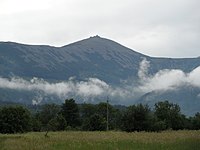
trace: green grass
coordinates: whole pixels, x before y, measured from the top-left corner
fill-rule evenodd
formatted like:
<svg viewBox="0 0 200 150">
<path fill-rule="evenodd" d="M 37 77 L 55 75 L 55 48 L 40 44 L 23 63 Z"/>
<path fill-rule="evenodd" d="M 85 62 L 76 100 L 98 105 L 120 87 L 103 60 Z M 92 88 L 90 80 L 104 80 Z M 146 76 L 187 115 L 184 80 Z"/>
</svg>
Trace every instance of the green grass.
<svg viewBox="0 0 200 150">
<path fill-rule="evenodd" d="M 109 131 L 111 132 L 75 132 L 69 131 L 71 132 L 50 132 L 48 138 L 45 138 L 44 135 L 46 133 L 38 132 L 33 132 L 24 134 L 4 135 L 0 134 L 0 149 L 3 150 L 133 150 L 137 149 L 142 150 L 146 149 L 151 150 L 162 150 L 160 149 L 169 150 L 200 150 L 200 131 L 167 131 L 158 133 L 152 132 L 138 132 L 130 133 Z"/>
</svg>

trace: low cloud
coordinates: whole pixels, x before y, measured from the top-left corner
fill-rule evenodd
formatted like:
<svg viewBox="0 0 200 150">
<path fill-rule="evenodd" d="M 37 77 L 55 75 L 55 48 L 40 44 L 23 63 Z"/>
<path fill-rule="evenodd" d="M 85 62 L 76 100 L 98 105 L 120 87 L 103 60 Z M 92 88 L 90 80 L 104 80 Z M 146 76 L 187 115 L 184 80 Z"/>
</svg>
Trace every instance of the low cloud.
<svg viewBox="0 0 200 150">
<path fill-rule="evenodd" d="M 17 90 L 34 91 L 42 91 L 47 94 L 54 94 L 60 97 L 64 97 L 71 93 L 82 96 L 97 96 L 102 94 L 109 89 L 109 84 L 108 86 L 105 82 L 95 78 L 90 78 L 86 81 L 83 81 L 77 82 L 72 79 L 70 79 L 67 81 L 60 82 L 56 83 L 50 83 L 42 79 L 39 79 L 35 77 L 30 80 L 26 80 L 18 77 L 14 77 L 10 79 L 4 78 L 0 78 L 0 88 L 5 88 Z"/>
<path fill-rule="evenodd" d="M 143 58 L 143 61 L 140 62 L 140 66 L 138 72 L 138 77 L 141 79 L 139 80 L 145 81 L 148 77 L 148 69 L 150 66 L 150 62 L 145 59 L 147 58 Z"/>
<path fill-rule="evenodd" d="M 144 92 L 144 93 L 152 91 L 159 91 L 174 90 L 179 88 L 183 86 L 191 86 L 200 88 L 200 77 L 199 79 L 200 71 L 200 66 L 196 68 L 192 71 L 190 73 L 186 73 L 181 70 L 177 69 L 170 69 L 172 70 L 167 69 L 161 70 L 156 73 L 157 74 L 152 75 L 148 75 L 148 69 L 150 62 L 148 62 L 145 58 L 140 64 L 140 68 L 138 74 L 138 75 L 140 79 L 140 84 L 138 87 L 138 89 Z"/>
<path fill-rule="evenodd" d="M 141 60 L 139 71 L 138 69 L 138 75 L 139 79 L 137 83 L 133 83 L 128 85 L 124 84 L 117 87 L 112 86 L 105 82 L 99 79 L 95 78 L 89 78 L 82 81 L 77 81 L 73 78 L 68 79 L 70 80 L 53 83 L 51 83 L 45 80 L 41 79 L 35 77 L 29 80 L 24 79 L 19 77 L 13 77 L 9 79 L 0 77 L 0 88 L 3 88 L 22 91 L 31 91 L 39 94 L 34 97 L 32 101 L 33 104 L 37 104 L 43 101 L 43 95 L 53 95 L 57 96 L 61 99 L 65 99 L 71 97 L 79 97 L 84 100 L 109 97 L 113 100 L 118 99 L 123 101 L 132 99 L 132 100 L 136 99 L 146 93 L 153 91 L 160 91 L 175 90 L 181 87 L 186 86 L 191 86 L 195 87 L 200 88 L 200 77 L 199 79 L 200 71 L 200 66 L 195 69 L 189 73 L 185 73 L 181 70 L 175 69 L 170 70 L 168 69 L 161 70 L 153 75 L 148 75 L 148 69 L 151 63 L 144 58 L 142 62 Z"/>
<path fill-rule="evenodd" d="M 108 96 L 113 97 L 124 97 L 130 95 L 129 90 L 124 90 L 120 88 L 114 88 L 109 85 L 105 82 L 96 78 L 88 78 L 87 80 L 83 81 L 77 81 L 72 78 L 68 79 L 70 80 L 54 83 L 50 83 L 42 79 L 40 79 L 35 77 L 30 80 L 26 80 L 18 77 L 14 77 L 10 79 L 0 77 L 0 88 L 4 88 L 16 90 L 28 91 L 39 92 L 39 95 L 38 95 L 32 100 L 34 104 L 39 103 L 43 100 L 41 95 L 55 95 L 59 97 L 60 99 L 64 99 L 70 96 L 76 97 L 80 97 L 85 100 L 89 99 L 93 99 L 97 97 L 104 97 Z"/>
</svg>

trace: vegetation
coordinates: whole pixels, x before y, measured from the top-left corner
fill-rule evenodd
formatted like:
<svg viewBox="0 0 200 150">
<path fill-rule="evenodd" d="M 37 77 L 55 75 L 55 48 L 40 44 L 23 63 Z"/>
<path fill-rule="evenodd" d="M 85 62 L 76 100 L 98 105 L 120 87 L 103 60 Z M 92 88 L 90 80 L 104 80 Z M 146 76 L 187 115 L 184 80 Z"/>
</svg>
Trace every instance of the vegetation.
<svg viewBox="0 0 200 150">
<path fill-rule="evenodd" d="M 155 108 L 152 110 L 146 105 L 139 104 L 130 106 L 123 109 L 119 109 L 113 106 L 106 103 L 92 104 L 76 104 L 75 100 L 71 99 L 67 99 L 62 105 L 51 104 L 47 104 L 40 107 L 39 111 L 31 113 L 27 108 L 20 106 L 8 106 L 0 108 L 0 133 L 21 133 L 29 131 L 42 131 L 46 132 L 46 136 L 49 131 L 79 130 L 77 131 L 105 131 L 107 128 L 107 122 L 109 130 L 124 131 L 130 132 L 139 131 L 151 131 L 174 130 L 180 130 L 184 129 L 195 130 L 200 130 L 200 113 L 198 113 L 193 117 L 188 118 L 181 113 L 180 108 L 177 104 L 170 103 L 167 101 L 163 102 L 159 102 L 155 104 Z M 107 112 L 109 117 L 107 118 Z"/>
<path fill-rule="evenodd" d="M 15 106 L 17 107 L 10 106 L 12 107 L 4 107 L 0 109 L 0 133 L 20 133 L 25 132 L 30 130 L 31 124 L 30 125 L 31 119 L 30 113 L 27 109 L 20 106 Z"/>
<path fill-rule="evenodd" d="M 80 125 L 80 117 L 78 105 L 75 102 L 75 100 L 71 99 L 67 100 L 64 101 L 66 102 L 62 105 L 62 109 L 61 112 L 66 121 L 68 125 L 69 126 L 73 128 L 74 128 Z"/>
<path fill-rule="evenodd" d="M 0 135 L 0 149 L 3 150 L 46 150 L 44 149 L 53 150 L 94 150 L 92 149 L 99 150 L 127 150 L 138 149 L 142 150 L 146 149 L 151 150 L 199 150 L 200 144 L 200 131 L 187 131 L 184 130 L 180 131 L 165 131 L 157 133 L 158 132 L 134 132 L 132 133 L 112 131 L 106 132 L 101 132 L 97 131 L 93 132 L 68 131 L 58 132 L 49 132 L 49 138 L 45 138 L 43 132 L 34 132 L 23 134 L 18 134 Z"/>
<path fill-rule="evenodd" d="M 123 116 L 122 120 L 122 124 L 123 130 L 130 132 L 137 131 L 142 131 L 146 130 L 147 131 L 149 127 L 151 122 L 149 120 L 150 116 L 149 118 L 150 110 L 147 105 L 144 106 L 141 104 L 137 105 L 133 105 L 128 107 Z"/>
<path fill-rule="evenodd" d="M 170 128 L 176 130 L 185 128 L 184 127 L 184 122 L 185 116 L 183 116 L 180 112 L 180 107 L 176 104 L 168 103 L 170 102 L 167 101 L 163 102 L 159 102 L 155 104 L 155 115 L 158 119 L 158 120 L 163 122 L 167 130 L 168 129 Z"/>
</svg>

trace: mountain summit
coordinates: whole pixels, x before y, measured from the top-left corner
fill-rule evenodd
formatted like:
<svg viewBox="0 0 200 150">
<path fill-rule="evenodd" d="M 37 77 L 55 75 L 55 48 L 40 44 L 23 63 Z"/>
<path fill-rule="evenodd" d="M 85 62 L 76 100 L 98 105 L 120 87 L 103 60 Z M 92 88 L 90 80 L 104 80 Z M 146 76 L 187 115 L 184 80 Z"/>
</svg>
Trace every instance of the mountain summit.
<svg viewBox="0 0 200 150">
<path fill-rule="evenodd" d="M 42 78 L 48 79 L 52 79 L 65 80 L 72 76 L 76 76 L 77 78 L 82 79 L 90 77 L 95 77 L 99 78 L 108 82 L 117 83 L 121 79 L 125 79 L 129 76 L 137 75 L 138 64 L 145 55 L 141 54 L 123 46 L 113 41 L 99 37 L 100 36 L 96 36 L 61 47 L 57 47 L 30 45 L 19 44 L 10 42 L 0 42 L 0 65 L 1 63 L 0 75 L 7 77 L 12 74 L 13 75 L 27 77 L 32 77 L 36 76 Z"/>
</svg>

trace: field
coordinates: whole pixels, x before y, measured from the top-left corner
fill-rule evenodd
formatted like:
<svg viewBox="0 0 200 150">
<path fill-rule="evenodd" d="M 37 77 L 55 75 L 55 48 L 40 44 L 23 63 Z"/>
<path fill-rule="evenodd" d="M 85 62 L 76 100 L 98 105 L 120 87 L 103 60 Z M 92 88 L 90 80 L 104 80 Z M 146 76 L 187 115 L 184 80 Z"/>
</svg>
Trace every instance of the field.
<svg viewBox="0 0 200 150">
<path fill-rule="evenodd" d="M 64 132 L 49 132 L 49 137 L 45 137 L 45 132 L 34 132 L 23 134 L 6 135 L 0 134 L 0 149 L 3 150 L 127 150 L 138 149 L 145 150 L 143 149 L 154 150 L 159 150 L 163 149 L 170 150 L 200 150 L 200 131 L 166 131 L 158 133 L 152 132 L 136 132 L 132 133 L 109 131 L 111 132 L 90 132 L 66 131 Z"/>
</svg>

